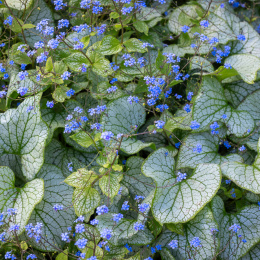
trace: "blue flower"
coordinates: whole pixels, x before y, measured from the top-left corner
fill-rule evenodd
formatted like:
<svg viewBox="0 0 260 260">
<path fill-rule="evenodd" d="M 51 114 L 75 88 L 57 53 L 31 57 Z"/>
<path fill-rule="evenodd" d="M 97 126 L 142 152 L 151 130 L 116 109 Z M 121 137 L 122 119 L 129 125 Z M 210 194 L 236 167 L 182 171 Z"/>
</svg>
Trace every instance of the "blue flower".
<svg viewBox="0 0 260 260">
<path fill-rule="evenodd" d="M 85 228 L 84 224 L 77 224 L 75 227 L 75 232 L 77 233 L 81 233 L 85 232 Z"/>
<path fill-rule="evenodd" d="M 27 256 L 26 260 L 33 259 L 37 259 L 36 255 L 35 254 L 31 254 Z"/>
<path fill-rule="evenodd" d="M 237 39 L 241 41 L 245 41 L 246 39 L 247 38 L 243 35 L 241 34 L 237 36 Z"/>
<path fill-rule="evenodd" d="M 179 142 L 177 143 L 175 143 L 175 147 L 178 149 L 180 147 L 181 143 Z"/>
<path fill-rule="evenodd" d="M 47 101 L 46 106 L 49 108 L 53 108 L 54 106 L 54 101 Z"/>
<path fill-rule="evenodd" d="M 187 175 L 188 174 L 184 173 L 178 172 L 177 175 L 176 181 L 179 182 L 180 182 L 185 179 L 186 179 Z"/>
<path fill-rule="evenodd" d="M 190 27 L 186 25 L 185 25 L 181 28 L 182 32 L 187 33 L 189 31 Z"/>
<path fill-rule="evenodd" d="M 192 130 L 198 129 L 200 126 L 200 124 L 199 123 L 195 121 L 191 121 L 191 125 L 190 126 Z"/>
<path fill-rule="evenodd" d="M 157 129 L 162 129 L 164 127 L 165 123 L 164 121 L 160 120 L 156 121 L 155 120 L 155 125 Z"/>
<path fill-rule="evenodd" d="M 178 247 L 178 241 L 176 240 L 172 240 L 168 245 L 173 249 L 179 248 Z"/>
<path fill-rule="evenodd" d="M 242 152 L 246 150 L 246 148 L 243 144 L 239 149 L 240 152 Z"/>
<path fill-rule="evenodd" d="M 99 221 L 100 220 L 94 219 L 90 221 L 90 224 L 93 225 L 98 225 Z"/>
<path fill-rule="evenodd" d="M 110 131 L 106 131 L 101 134 L 101 138 L 104 140 L 108 141 L 115 135 Z"/>
<path fill-rule="evenodd" d="M 109 210 L 107 206 L 105 205 L 103 205 L 99 207 L 98 206 L 96 211 L 98 215 L 102 215 L 109 212 Z"/>
<path fill-rule="evenodd" d="M 137 231 L 144 230 L 144 225 L 142 223 L 138 222 L 134 223 L 134 229 Z"/>
<path fill-rule="evenodd" d="M 56 0 L 54 1 L 55 9 L 56 10 L 60 10 L 64 7 L 67 6 L 67 3 L 63 3 L 63 0 Z"/>
<path fill-rule="evenodd" d="M 84 238 L 82 239 L 78 239 L 75 244 L 77 246 L 79 246 L 77 247 L 81 249 L 85 248 L 86 245 L 88 241 L 88 240 Z"/>
<path fill-rule="evenodd" d="M 146 203 L 141 203 L 143 204 L 139 204 L 138 207 L 140 212 L 145 213 L 148 208 L 149 210 L 150 205 Z"/>
<path fill-rule="evenodd" d="M 26 87 L 21 87 L 17 89 L 17 92 L 22 96 L 23 96 L 28 92 L 28 88 Z"/>
<path fill-rule="evenodd" d="M 128 13 L 131 13 L 133 9 L 133 7 L 129 6 L 131 7 L 123 7 L 121 10 L 122 14 L 125 15 Z"/>
<path fill-rule="evenodd" d="M 124 247 L 128 249 L 129 253 L 130 252 L 134 251 L 132 249 L 132 247 L 128 246 L 128 245 L 127 243 Z"/>
<path fill-rule="evenodd" d="M 232 69 L 232 65 L 231 67 L 230 63 L 225 63 L 224 66 L 224 68 L 228 69 Z"/>
<path fill-rule="evenodd" d="M 190 105 L 191 104 L 186 104 L 183 109 L 188 113 L 191 112 Z"/>
<path fill-rule="evenodd" d="M 109 94 L 112 93 L 116 92 L 117 88 L 117 86 L 111 86 L 111 87 L 107 89 L 107 91 Z"/>
<path fill-rule="evenodd" d="M 224 141 L 223 145 L 224 143 L 224 145 L 227 149 L 231 148 L 231 146 L 228 141 Z"/>
<path fill-rule="evenodd" d="M 25 78 L 29 75 L 27 71 L 22 71 L 18 73 L 18 76 L 21 81 L 24 80 L 25 80 Z"/>
<path fill-rule="evenodd" d="M 123 217 L 123 214 L 119 213 L 117 214 L 113 214 L 113 222 L 114 220 L 117 224 Z"/>
<path fill-rule="evenodd" d="M 241 229 L 241 228 L 242 227 L 237 224 L 233 224 L 233 225 L 229 227 L 229 231 L 233 231 L 233 232 L 237 233 L 238 230 Z"/>
<path fill-rule="evenodd" d="M 200 25 L 206 28 L 209 27 L 209 21 L 205 20 L 202 20 L 200 23 Z"/>
<path fill-rule="evenodd" d="M 100 232 L 100 236 L 105 239 L 109 240 L 112 236 L 111 232 L 113 231 L 111 230 L 106 228 L 104 229 Z"/>
<path fill-rule="evenodd" d="M 6 25 L 9 24 L 11 26 L 13 21 L 13 17 L 12 16 L 8 16 L 4 21 L 5 26 Z"/>
<path fill-rule="evenodd" d="M 125 201 L 122 205 L 121 210 L 126 210 L 124 211 L 129 210 L 130 205 L 129 207 L 128 202 L 129 201 Z"/>
<path fill-rule="evenodd" d="M 200 153 L 202 152 L 202 146 L 199 144 L 198 143 L 194 149 L 193 147 L 193 152 Z"/>
<path fill-rule="evenodd" d="M 57 212 L 58 211 L 63 210 L 63 205 L 59 204 L 55 204 L 53 207 L 53 209 Z"/>
<path fill-rule="evenodd" d="M 226 184 L 230 184 L 231 182 L 231 180 L 226 180 L 225 182 Z"/>
<path fill-rule="evenodd" d="M 58 29 L 60 29 L 64 27 L 68 27 L 69 25 L 69 20 L 65 19 L 62 19 L 58 21 Z"/>
<path fill-rule="evenodd" d="M 65 71 L 61 76 L 62 79 L 64 80 L 68 80 L 71 75 L 71 73 L 67 71 Z"/>
<path fill-rule="evenodd" d="M 55 39 L 52 39 L 48 41 L 47 46 L 51 48 L 52 49 L 56 49 L 58 47 L 59 43 L 59 41 Z"/>
<path fill-rule="evenodd" d="M 200 237 L 195 237 L 190 241 L 190 245 L 194 247 L 201 247 L 202 245 L 201 246 L 201 242 L 199 238 Z"/>
<path fill-rule="evenodd" d="M 214 123 L 210 125 L 211 130 L 212 128 L 211 134 L 214 134 L 212 135 L 217 134 L 220 132 L 215 130 L 218 128 L 219 128 L 219 126 L 217 122 L 214 122 Z"/>
<path fill-rule="evenodd" d="M 71 89 L 67 91 L 66 94 L 69 98 L 70 97 L 75 94 L 75 91 L 72 89 Z"/>
</svg>

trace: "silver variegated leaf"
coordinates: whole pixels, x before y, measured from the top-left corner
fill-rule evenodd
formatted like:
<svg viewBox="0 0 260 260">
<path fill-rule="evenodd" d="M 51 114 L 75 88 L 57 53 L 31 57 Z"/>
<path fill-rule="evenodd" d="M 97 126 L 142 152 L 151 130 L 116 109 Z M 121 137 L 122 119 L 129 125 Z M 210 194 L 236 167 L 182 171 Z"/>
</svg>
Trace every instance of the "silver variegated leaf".
<svg viewBox="0 0 260 260">
<path fill-rule="evenodd" d="M 165 223 L 183 223 L 188 221 L 194 217 L 213 197 L 220 187 L 221 177 L 220 167 L 216 164 L 199 164 L 195 169 L 193 173 L 184 180 L 180 182 L 176 182 L 176 176 L 174 172 L 175 164 L 173 157 L 166 155 L 167 149 L 161 148 L 150 155 L 144 162 L 142 166 L 142 171 L 146 176 L 154 179 L 157 185 L 152 205 L 152 211 L 153 215 L 158 222 L 162 224 Z"/>
<path fill-rule="evenodd" d="M 32 181 L 27 183 L 21 188 L 15 188 L 15 176 L 12 170 L 5 166 L 0 166 L 0 206 L 1 212 L 6 212 L 8 208 L 13 208 L 17 209 L 17 213 L 14 217 L 14 223 L 10 222 L 9 225 L 14 224 L 19 224 L 19 229 L 20 230 L 16 231 L 19 236 L 24 230 L 26 224 L 27 224 L 34 209 L 37 204 L 40 203 L 43 198 L 44 192 L 44 181 L 41 179 L 35 179 Z"/>
<path fill-rule="evenodd" d="M 211 206 L 214 217 L 217 222 L 219 226 L 218 230 L 219 230 L 218 236 L 220 240 L 220 249 L 225 249 L 220 255 L 221 259 L 235 260 L 239 259 L 244 255 L 254 246 L 260 241 L 260 214 L 259 207 L 255 205 L 246 206 L 238 213 L 234 214 L 230 214 L 226 213 L 222 199 L 217 196 L 211 201 Z M 241 229 L 237 233 L 229 231 L 229 227 L 234 224 L 240 225 Z M 246 239 L 246 243 L 241 243 L 241 239 Z M 239 239 L 238 235 L 243 236 Z"/>
<path fill-rule="evenodd" d="M 27 98 L 19 105 L 17 109 L 10 109 L 4 113 L 0 117 L 0 155 L 7 154 L 13 154 L 21 156 L 22 171 L 24 176 L 28 179 L 33 179 L 36 174 L 40 169 L 44 161 L 44 153 L 45 145 L 48 134 L 48 130 L 47 126 L 41 117 L 39 106 L 41 95 L 39 94 L 35 96 Z M 27 108 L 32 105 L 34 108 L 31 112 L 27 112 Z"/>
</svg>

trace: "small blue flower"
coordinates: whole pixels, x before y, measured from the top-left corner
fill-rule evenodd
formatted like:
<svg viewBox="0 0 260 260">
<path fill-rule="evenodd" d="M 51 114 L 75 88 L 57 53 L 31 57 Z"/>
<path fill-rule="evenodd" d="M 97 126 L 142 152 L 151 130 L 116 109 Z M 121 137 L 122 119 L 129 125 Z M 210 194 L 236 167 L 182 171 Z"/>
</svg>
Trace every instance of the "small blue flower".
<svg viewBox="0 0 260 260">
<path fill-rule="evenodd" d="M 106 141 L 108 141 L 115 135 L 110 131 L 106 131 L 101 134 L 101 138 Z"/>
<path fill-rule="evenodd" d="M 193 247 L 201 247 L 202 246 L 201 243 L 200 239 L 198 237 L 194 237 L 190 242 L 190 245 Z"/>
<path fill-rule="evenodd" d="M 90 221 L 90 224 L 93 225 L 98 225 L 99 221 L 100 220 L 94 219 Z"/>
<path fill-rule="evenodd" d="M 205 20 L 202 20 L 200 23 L 201 26 L 206 28 L 209 27 L 209 21 Z"/>
<path fill-rule="evenodd" d="M 229 227 L 229 231 L 233 231 L 233 232 L 237 233 L 238 230 L 241 229 L 241 228 L 242 227 L 237 224 L 233 224 L 233 225 Z"/>
<path fill-rule="evenodd" d="M 117 224 L 123 217 L 123 214 L 119 213 L 117 214 L 113 214 L 113 222 L 114 220 Z"/>
<path fill-rule="evenodd" d="M 9 24 L 11 26 L 13 21 L 13 17 L 12 16 L 8 16 L 4 21 L 5 26 L 6 25 Z"/>
<path fill-rule="evenodd" d="M 193 152 L 200 153 L 202 152 L 202 146 L 199 144 L 198 143 L 194 149 L 193 147 Z"/>
<path fill-rule="evenodd" d="M 107 206 L 105 205 L 103 205 L 99 207 L 98 206 L 96 211 L 98 215 L 102 215 L 109 212 L 109 210 Z"/>
<path fill-rule="evenodd" d="M 181 28 L 182 32 L 187 33 L 189 31 L 190 27 L 186 25 L 185 25 Z"/>
<path fill-rule="evenodd" d="M 65 71 L 61 76 L 62 79 L 64 80 L 68 80 L 71 75 L 71 73 L 67 71 Z"/>
<path fill-rule="evenodd" d="M 69 98 L 70 97 L 75 94 L 75 91 L 72 89 L 71 89 L 67 91 L 66 94 Z"/>
<path fill-rule="evenodd" d="M 129 201 L 125 201 L 122 205 L 122 206 L 121 210 L 125 210 L 125 211 L 129 210 L 130 205 L 129 207 L 128 202 Z"/>
<path fill-rule="evenodd" d="M 54 101 L 47 101 L 46 106 L 49 108 L 53 108 L 54 106 Z"/>
<path fill-rule="evenodd" d="M 77 248 L 84 249 L 88 241 L 88 240 L 84 238 L 82 239 L 78 239 L 75 244 L 77 246 L 79 247 Z"/>
<path fill-rule="evenodd" d="M 155 125 L 157 129 L 162 129 L 164 127 L 165 123 L 164 121 L 160 120 L 156 121 L 155 120 Z"/>
<path fill-rule="evenodd" d="M 240 35 L 237 36 L 237 39 L 241 41 L 245 41 L 246 39 L 246 37 L 245 36 L 240 34 Z"/>
<path fill-rule="evenodd" d="M 198 129 L 200 126 L 200 124 L 199 123 L 195 121 L 191 121 L 191 125 L 190 126 L 192 130 Z"/>
<path fill-rule="evenodd" d="M 246 148 L 243 144 L 239 149 L 240 152 L 242 152 L 246 150 Z"/>
<path fill-rule="evenodd" d="M 113 231 L 111 230 L 106 228 L 104 229 L 100 232 L 100 236 L 105 239 L 110 240 L 110 239 L 112 236 L 111 232 Z"/>
<path fill-rule="evenodd" d="M 176 181 L 179 182 L 180 182 L 185 179 L 186 179 L 187 175 L 188 174 L 184 173 L 178 172 L 177 175 Z"/>
<path fill-rule="evenodd" d="M 173 249 L 179 248 L 178 247 L 178 241 L 176 240 L 172 240 L 168 245 Z"/>
<path fill-rule="evenodd" d="M 142 223 L 138 222 L 134 223 L 134 229 L 137 231 L 144 230 L 144 225 Z"/>
<path fill-rule="evenodd" d="M 58 211 L 63 210 L 63 205 L 59 204 L 55 204 L 53 207 L 53 209 L 57 212 Z"/>
</svg>

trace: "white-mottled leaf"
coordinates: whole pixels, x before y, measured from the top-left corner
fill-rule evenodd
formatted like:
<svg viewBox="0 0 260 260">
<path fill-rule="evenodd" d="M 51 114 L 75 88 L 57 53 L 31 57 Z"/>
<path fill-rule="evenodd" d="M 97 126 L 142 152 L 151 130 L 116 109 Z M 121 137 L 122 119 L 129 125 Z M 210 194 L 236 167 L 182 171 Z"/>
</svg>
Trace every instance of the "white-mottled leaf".
<svg viewBox="0 0 260 260">
<path fill-rule="evenodd" d="M 197 69 L 195 70 L 200 70 L 204 71 L 209 72 L 209 73 L 214 71 L 214 68 L 212 64 L 206 59 L 202 57 L 198 56 L 194 56 L 191 61 L 190 65 L 190 69 L 192 70 Z"/>
<path fill-rule="evenodd" d="M 153 19 L 154 18 L 161 16 L 160 12 L 153 8 L 147 7 L 142 7 L 141 10 L 141 12 L 136 14 L 136 18 L 141 21 L 148 21 Z"/>
<path fill-rule="evenodd" d="M 228 162 L 224 163 L 221 165 L 221 169 L 222 173 L 234 182 L 239 186 L 247 190 L 251 191 L 255 193 L 260 194 L 260 154 L 259 156 L 260 150 L 260 140 L 258 143 L 258 154 L 253 165 L 249 165 L 238 162 Z"/>
<path fill-rule="evenodd" d="M 85 187 L 87 188 L 76 188 L 73 194 L 73 203 L 75 211 L 75 212 L 78 216 L 90 213 L 91 212 L 99 205 L 100 201 L 100 197 L 99 193 L 96 189 L 89 187 Z"/>
<path fill-rule="evenodd" d="M 22 169 L 24 176 L 28 179 L 32 179 L 35 175 L 40 169 L 43 163 L 44 159 L 44 153 L 46 138 L 47 140 L 48 130 L 47 125 L 42 121 L 39 108 L 39 104 L 41 96 L 40 94 L 36 95 L 36 96 L 27 98 L 19 105 L 17 109 L 10 109 L 0 116 L 0 154 L 15 154 L 21 156 Z M 26 111 L 29 106 L 34 106 L 34 110 L 30 112 Z"/>
<path fill-rule="evenodd" d="M 217 196 L 211 201 L 211 206 L 214 217 L 217 222 L 219 226 L 219 232 L 218 236 L 220 240 L 220 248 L 226 248 L 222 254 L 220 255 L 221 259 L 237 260 L 244 255 L 255 245 L 260 241 L 260 214 L 259 207 L 255 205 L 245 206 L 240 212 L 236 214 L 229 214 L 225 212 L 223 200 Z M 241 228 L 238 232 L 233 235 L 230 240 L 230 234 L 229 227 L 234 224 L 238 224 Z M 239 247 L 236 245 L 241 241 L 238 235 L 242 235 L 242 239 L 246 239 L 247 243 L 241 243 Z"/>
<path fill-rule="evenodd" d="M 20 235 L 24 230 L 25 226 L 28 222 L 33 211 L 36 205 L 41 202 L 44 192 L 44 181 L 41 179 L 35 179 L 32 181 L 27 183 L 21 188 L 15 188 L 15 176 L 12 170 L 5 166 L 0 166 L 0 206 L 1 212 L 6 212 L 8 208 L 13 208 L 17 209 L 17 213 L 14 218 L 14 223 L 20 225 L 19 231 L 17 231 L 17 235 Z"/>
<path fill-rule="evenodd" d="M 187 167 L 191 168 L 195 168 L 199 163 L 213 163 L 218 164 L 223 163 L 229 161 L 234 161 L 243 162 L 243 158 L 237 154 L 230 154 L 226 156 L 222 156 L 218 153 L 219 147 L 219 141 L 218 137 L 208 132 L 201 133 L 197 133 L 188 135 L 183 141 L 183 144 L 180 149 L 176 168 L 179 169 Z M 201 153 L 193 152 L 193 147 L 194 149 L 198 143 L 203 147 Z"/>
<path fill-rule="evenodd" d="M 124 134 L 128 134 L 132 131 L 134 126 L 137 125 L 137 130 L 145 121 L 145 111 L 144 107 L 137 103 L 130 104 L 127 100 L 128 97 L 123 97 L 113 101 L 107 105 L 107 109 L 105 114 L 101 117 L 101 123 L 104 127 L 106 131 L 112 131 L 116 135 L 120 133 Z M 129 154 L 133 154 L 148 146 L 152 145 L 152 143 L 144 143 L 134 138 L 123 138 L 121 146 L 121 150 Z"/>
<path fill-rule="evenodd" d="M 257 57 L 250 54 L 236 54 L 238 55 L 233 55 L 229 57 L 225 60 L 225 63 L 227 63 L 231 65 L 238 73 L 245 82 L 249 84 L 253 84 L 257 77 L 257 72 L 260 68 L 260 58 Z"/>
<path fill-rule="evenodd" d="M 237 82 L 226 84 L 224 84 L 224 92 L 227 99 L 234 107 L 238 107 L 238 106 L 247 96 L 251 94 L 255 91 L 259 89 L 260 89 L 260 82 L 256 82 L 255 84 L 248 84 L 243 81 L 237 81 Z"/>
<path fill-rule="evenodd" d="M 172 254 L 176 259 L 190 259 L 186 249 L 190 246 L 189 242 L 195 237 L 200 237 L 202 247 L 198 248 L 197 253 L 192 259 L 195 260 L 204 260 L 213 259 L 214 253 L 214 239 L 210 231 L 213 228 L 218 228 L 217 224 L 215 221 L 212 213 L 208 207 L 205 207 L 202 211 L 198 213 L 196 217 L 186 224 L 184 228 L 185 229 L 184 236 L 174 233 L 168 230 L 164 231 L 160 237 L 157 243 L 161 245 L 168 248 Z M 179 248 L 174 250 L 170 249 L 168 245 L 173 239 L 178 241 Z M 216 241 L 216 246 L 218 246 L 218 241 Z"/>
<path fill-rule="evenodd" d="M 91 167 L 96 165 L 94 158 L 96 157 L 96 154 L 92 153 L 79 152 L 79 151 L 69 148 L 64 147 L 61 143 L 54 139 L 53 139 L 51 143 L 47 146 L 45 153 L 45 161 L 48 163 L 53 164 L 57 166 L 62 169 L 62 171 L 65 177 L 69 176 L 71 173 L 68 169 L 68 163 L 73 162 L 72 167 L 73 165 L 73 171 L 79 168 L 82 168 L 86 166 L 90 166 Z"/>
<path fill-rule="evenodd" d="M 246 254 L 246 255 L 241 258 L 241 260 L 257 260 L 259 259 L 260 251 L 260 244 L 259 244 L 255 246 Z"/>
<path fill-rule="evenodd" d="M 26 9 L 30 7 L 30 6 L 33 1 L 31 0 L 6 0 L 7 5 L 12 8 L 19 10 L 24 10 L 26 7 Z"/>
<path fill-rule="evenodd" d="M 127 171 L 124 175 L 122 182 L 128 189 L 131 197 L 133 198 L 133 200 L 136 195 L 141 195 L 146 197 L 155 186 L 153 179 L 149 178 L 148 178 L 144 175 L 143 174 L 141 170 L 141 166 L 144 160 L 143 158 L 135 156 L 132 156 L 134 157 L 130 157 L 126 162 L 126 165 Z"/>
<path fill-rule="evenodd" d="M 194 217 L 212 198 L 216 193 L 220 187 L 221 177 L 220 167 L 215 164 L 199 164 L 195 169 L 192 175 L 187 177 L 187 179 L 180 182 L 176 182 L 176 176 L 174 172 L 174 165 L 175 167 L 174 159 L 169 155 L 164 154 L 168 151 L 162 147 L 156 151 L 145 160 L 142 166 L 142 171 L 146 176 L 154 179 L 156 183 L 156 190 L 152 205 L 152 211 L 155 218 L 159 223 L 183 223 L 188 221 Z"/>
<path fill-rule="evenodd" d="M 254 121 L 251 115 L 247 112 L 233 109 L 232 107 L 228 105 L 228 102 L 224 94 L 224 90 L 220 83 L 219 83 L 217 79 L 208 76 L 204 77 L 198 94 L 195 101 L 193 109 L 193 120 L 194 120 L 201 124 L 200 129 L 206 127 L 215 121 L 220 121 L 223 114 L 227 114 L 227 118 L 225 119 L 225 123 L 228 127 L 230 134 L 234 134 L 238 137 L 241 137 L 247 135 L 247 129 L 254 129 Z"/>
<path fill-rule="evenodd" d="M 36 243 L 32 238 L 30 242 L 35 248 L 45 251 L 56 251 L 52 244 L 63 247 L 61 246 L 65 244 L 61 240 L 61 233 L 67 232 L 67 227 L 71 226 L 76 216 L 72 207 L 72 203 L 71 201 L 73 192 L 73 188 L 63 182 L 64 178 L 61 169 L 53 165 L 48 164 L 44 164 L 40 171 L 37 175 L 38 178 L 42 178 L 44 181 L 44 196 L 42 200 L 35 208 L 28 223 L 32 223 L 34 225 L 38 222 L 43 223 L 43 229 L 42 236 L 49 242 L 45 242 L 42 238 L 41 243 Z M 52 207 L 56 204 L 61 204 L 64 206 L 64 210 L 56 212 Z"/>
</svg>

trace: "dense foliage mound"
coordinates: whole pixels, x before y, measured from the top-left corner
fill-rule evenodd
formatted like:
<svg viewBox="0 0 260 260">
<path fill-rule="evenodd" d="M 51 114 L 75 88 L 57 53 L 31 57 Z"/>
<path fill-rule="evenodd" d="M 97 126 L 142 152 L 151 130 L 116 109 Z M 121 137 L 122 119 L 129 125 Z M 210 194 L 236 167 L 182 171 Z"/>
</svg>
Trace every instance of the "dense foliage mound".
<svg viewBox="0 0 260 260">
<path fill-rule="evenodd" d="M 100 260 L 126 259 L 137 260 L 239 260 L 260 260 L 260 150 L 259 132 L 260 108 L 260 50 L 259 1 L 214 0 L 183 1 L 163 0 L 0 0 L 0 7 L 0 182 L 0 259 L 49 259 L 64 260 L 77 259 Z"/>
</svg>

